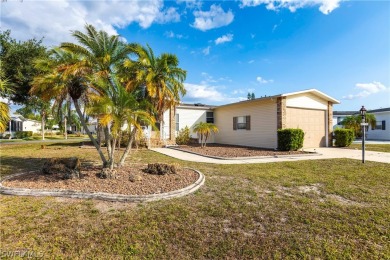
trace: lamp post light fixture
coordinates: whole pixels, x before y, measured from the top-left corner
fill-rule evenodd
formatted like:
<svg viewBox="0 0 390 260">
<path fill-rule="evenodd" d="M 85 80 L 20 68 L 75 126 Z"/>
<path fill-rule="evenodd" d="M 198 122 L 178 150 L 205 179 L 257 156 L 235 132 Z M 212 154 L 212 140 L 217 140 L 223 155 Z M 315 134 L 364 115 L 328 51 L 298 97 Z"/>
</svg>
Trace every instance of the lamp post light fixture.
<svg viewBox="0 0 390 260">
<path fill-rule="evenodd" d="M 360 110 L 360 114 L 362 118 L 362 124 L 361 122 L 362 130 L 362 163 L 365 163 L 365 135 L 366 125 L 367 127 L 368 123 L 366 123 L 366 111 L 367 111 L 363 105 L 362 108 Z"/>
</svg>

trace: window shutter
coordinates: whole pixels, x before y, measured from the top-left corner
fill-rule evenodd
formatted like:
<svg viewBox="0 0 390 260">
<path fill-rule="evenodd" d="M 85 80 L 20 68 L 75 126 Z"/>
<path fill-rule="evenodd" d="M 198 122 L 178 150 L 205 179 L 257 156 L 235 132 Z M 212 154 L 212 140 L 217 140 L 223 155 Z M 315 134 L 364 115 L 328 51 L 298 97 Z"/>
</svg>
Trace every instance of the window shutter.
<svg viewBox="0 0 390 260">
<path fill-rule="evenodd" d="M 237 117 L 233 117 L 233 130 L 237 130 Z"/>
<path fill-rule="evenodd" d="M 382 122 L 382 130 L 386 130 L 386 122 L 384 119 Z"/>
<path fill-rule="evenodd" d="M 250 130 L 251 128 L 250 116 L 246 116 L 246 130 Z"/>
</svg>

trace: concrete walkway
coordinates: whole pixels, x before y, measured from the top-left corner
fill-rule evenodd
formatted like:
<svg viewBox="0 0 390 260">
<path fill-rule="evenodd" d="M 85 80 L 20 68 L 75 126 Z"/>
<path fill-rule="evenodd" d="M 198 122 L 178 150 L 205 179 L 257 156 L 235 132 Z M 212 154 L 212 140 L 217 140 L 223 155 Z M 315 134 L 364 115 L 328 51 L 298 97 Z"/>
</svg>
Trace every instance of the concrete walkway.
<svg viewBox="0 0 390 260">
<path fill-rule="evenodd" d="M 166 148 L 154 148 L 150 150 L 152 150 L 168 156 L 182 160 L 194 162 L 210 163 L 219 164 L 242 164 L 261 163 L 280 162 L 289 161 L 312 160 L 324 159 L 341 158 L 346 158 L 360 160 L 362 159 L 362 150 L 357 150 L 341 148 L 335 148 L 326 148 L 306 149 L 306 151 L 317 152 L 317 154 L 301 155 L 297 155 L 274 157 L 257 157 L 237 159 L 219 159 L 202 156 L 185 152 L 179 151 L 174 149 Z M 370 151 L 366 151 L 365 156 L 366 161 L 373 161 L 377 162 L 390 163 L 390 153 L 376 152 Z"/>
</svg>

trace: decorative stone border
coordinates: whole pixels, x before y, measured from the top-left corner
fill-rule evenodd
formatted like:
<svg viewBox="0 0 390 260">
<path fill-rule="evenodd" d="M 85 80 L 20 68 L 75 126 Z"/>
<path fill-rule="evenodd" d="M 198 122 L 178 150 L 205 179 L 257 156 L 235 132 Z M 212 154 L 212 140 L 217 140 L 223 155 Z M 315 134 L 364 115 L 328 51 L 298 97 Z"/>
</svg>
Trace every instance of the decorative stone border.
<svg viewBox="0 0 390 260">
<path fill-rule="evenodd" d="M 306 150 L 304 154 L 289 154 L 279 155 L 257 156 L 237 157 L 223 157 L 208 155 L 201 154 L 194 152 L 186 150 L 181 149 L 176 146 L 166 146 L 166 148 L 167 148 L 179 151 L 196 155 L 214 159 L 223 160 L 243 160 L 258 159 L 277 158 L 295 157 L 314 156 L 323 155 L 316 152 L 311 152 L 307 151 Z"/>
<path fill-rule="evenodd" d="M 177 190 L 169 192 L 156 194 L 142 195 L 132 195 L 114 194 L 99 192 L 93 192 L 89 193 L 70 190 L 52 189 L 54 190 L 36 189 L 18 188 L 6 187 L 2 185 L 2 181 L 16 177 L 25 174 L 38 171 L 33 171 L 22 173 L 15 174 L 8 176 L 4 178 L 0 181 L 0 194 L 10 195 L 25 196 L 42 196 L 65 197 L 71 198 L 90 199 L 96 199 L 109 201 L 132 202 L 142 202 L 155 201 L 165 199 L 169 199 L 173 198 L 180 197 L 190 194 L 198 190 L 205 182 L 205 176 L 201 172 L 191 168 L 188 168 L 198 173 L 199 177 L 194 183 L 184 188 Z"/>
</svg>

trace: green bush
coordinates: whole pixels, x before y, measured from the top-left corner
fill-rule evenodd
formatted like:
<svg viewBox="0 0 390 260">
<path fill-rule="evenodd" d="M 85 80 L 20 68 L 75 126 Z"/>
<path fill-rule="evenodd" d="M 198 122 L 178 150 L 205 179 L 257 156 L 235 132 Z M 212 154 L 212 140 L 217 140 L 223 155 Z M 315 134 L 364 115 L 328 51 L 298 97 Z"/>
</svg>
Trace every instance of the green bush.
<svg viewBox="0 0 390 260">
<path fill-rule="evenodd" d="M 353 129 L 344 129 L 340 128 L 334 130 L 335 141 L 335 145 L 339 147 L 346 147 L 352 144 L 353 141 L 355 137 Z"/>
<path fill-rule="evenodd" d="M 18 131 L 15 133 L 15 137 L 18 139 L 24 139 L 22 138 L 32 137 L 33 133 L 32 131 Z"/>
<path fill-rule="evenodd" d="M 176 143 L 179 145 L 186 145 L 190 143 L 190 130 L 188 126 L 185 126 L 187 127 L 181 129 L 179 132 L 177 137 L 176 138 Z"/>
<path fill-rule="evenodd" d="M 302 129 L 296 129 L 289 128 L 285 129 L 280 129 L 277 131 L 278 137 L 278 149 L 282 151 L 295 151 L 303 147 L 304 135 L 304 133 Z"/>
</svg>

